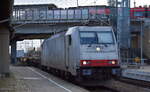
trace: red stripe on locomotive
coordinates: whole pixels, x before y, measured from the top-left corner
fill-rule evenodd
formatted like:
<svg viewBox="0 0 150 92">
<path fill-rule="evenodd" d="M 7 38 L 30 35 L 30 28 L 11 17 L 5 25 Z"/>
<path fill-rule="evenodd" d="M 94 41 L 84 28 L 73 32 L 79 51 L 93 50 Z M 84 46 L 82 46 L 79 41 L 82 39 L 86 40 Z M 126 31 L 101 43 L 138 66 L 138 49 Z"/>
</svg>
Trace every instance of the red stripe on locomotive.
<svg viewBox="0 0 150 92">
<path fill-rule="evenodd" d="M 87 67 L 105 67 L 114 66 L 118 66 L 119 64 L 118 65 L 118 60 L 81 60 L 80 63 L 80 65 L 84 67 L 84 66 Z"/>
</svg>

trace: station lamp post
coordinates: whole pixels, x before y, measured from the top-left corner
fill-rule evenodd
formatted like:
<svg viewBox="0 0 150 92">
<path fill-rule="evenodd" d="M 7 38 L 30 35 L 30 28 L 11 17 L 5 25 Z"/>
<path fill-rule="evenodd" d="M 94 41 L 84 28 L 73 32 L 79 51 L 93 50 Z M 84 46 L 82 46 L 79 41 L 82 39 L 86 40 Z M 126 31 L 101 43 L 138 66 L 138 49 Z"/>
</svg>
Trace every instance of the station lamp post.
<svg viewBox="0 0 150 92">
<path fill-rule="evenodd" d="M 140 51 L 141 63 L 141 65 L 144 65 L 143 54 L 143 22 L 141 18 L 140 21 L 140 25 L 141 23 L 140 27 L 141 25 L 140 34 L 140 49 L 141 47 Z"/>
</svg>

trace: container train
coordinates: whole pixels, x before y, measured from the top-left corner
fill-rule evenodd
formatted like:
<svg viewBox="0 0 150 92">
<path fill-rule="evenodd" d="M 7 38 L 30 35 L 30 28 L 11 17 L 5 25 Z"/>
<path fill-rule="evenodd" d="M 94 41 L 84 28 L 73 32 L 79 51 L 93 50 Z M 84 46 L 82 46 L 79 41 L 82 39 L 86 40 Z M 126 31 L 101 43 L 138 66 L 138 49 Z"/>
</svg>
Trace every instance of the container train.
<svg viewBox="0 0 150 92">
<path fill-rule="evenodd" d="M 41 58 L 40 60 L 41 54 L 41 50 L 38 48 L 36 51 L 35 48 L 34 48 L 30 50 L 29 50 L 25 53 L 24 54 L 22 57 L 19 57 L 17 58 L 18 64 L 23 65 L 36 66 L 37 68 L 40 64 L 40 62 Z"/>
<path fill-rule="evenodd" d="M 50 71 L 54 71 L 59 74 L 63 76 L 71 76 L 73 77 L 79 82 L 85 83 L 90 81 L 98 83 L 101 81 L 111 79 L 112 71 L 112 70 L 116 70 L 119 69 L 119 59 L 117 45 L 114 33 L 112 27 L 104 27 L 106 26 L 101 27 L 95 26 L 91 27 L 87 26 L 75 26 L 77 27 L 72 27 L 67 30 L 67 31 L 60 33 L 57 34 L 44 41 L 41 47 L 42 51 L 41 52 L 41 63 L 42 67 L 44 67 L 50 70 Z"/>
</svg>

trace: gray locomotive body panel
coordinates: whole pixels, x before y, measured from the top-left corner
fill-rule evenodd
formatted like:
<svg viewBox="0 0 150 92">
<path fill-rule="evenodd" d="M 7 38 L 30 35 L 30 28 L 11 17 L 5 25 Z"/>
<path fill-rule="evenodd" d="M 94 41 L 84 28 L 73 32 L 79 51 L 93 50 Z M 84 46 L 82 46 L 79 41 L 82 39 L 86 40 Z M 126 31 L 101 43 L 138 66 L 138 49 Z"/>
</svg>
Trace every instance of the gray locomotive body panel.
<svg viewBox="0 0 150 92">
<path fill-rule="evenodd" d="M 54 36 L 49 39 L 48 39 L 43 43 L 42 52 L 42 60 L 41 64 L 45 66 L 49 66 L 50 67 L 59 69 L 64 70 L 66 69 L 65 62 L 66 61 L 65 58 L 65 39 L 64 34 L 66 33 L 61 33 L 63 34 L 58 34 Z"/>
<path fill-rule="evenodd" d="M 80 54 L 80 59 L 83 60 L 118 60 L 118 55 L 117 48 L 113 48 L 116 46 L 112 45 L 109 45 L 111 46 L 107 47 L 99 45 L 94 45 L 96 46 L 93 45 L 92 47 L 88 47 L 88 45 L 83 46 L 79 47 L 81 48 L 80 51 L 81 49 Z M 105 51 L 103 51 L 97 52 L 96 49 L 96 47 L 100 47 L 104 49 L 101 49 Z M 104 50 L 107 49 L 106 51 Z"/>
<path fill-rule="evenodd" d="M 80 41 L 79 36 L 79 32 L 78 27 L 71 27 L 73 28 L 69 28 L 68 32 L 67 30 L 65 37 L 66 36 L 67 39 L 69 35 L 70 37 L 71 35 L 71 42 L 70 46 L 68 42 L 70 42 L 66 40 L 67 45 L 66 46 L 67 51 L 66 52 L 67 55 L 65 56 L 68 56 L 68 62 L 69 64 L 68 71 L 72 73 L 72 75 L 77 75 L 77 74 L 76 70 L 79 69 L 80 65 L 80 46 L 79 39 Z M 67 62 L 67 57 L 66 60 Z"/>
<path fill-rule="evenodd" d="M 72 32 L 70 33 L 66 32 L 55 35 L 50 38 L 46 40 L 45 41 L 42 46 L 42 60 L 41 64 L 45 66 L 46 66 L 58 69 L 72 73 L 72 75 L 76 75 L 76 70 L 79 66 L 80 56 L 79 57 L 80 53 L 79 48 L 79 44 L 78 31 L 75 29 L 71 28 L 67 31 Z M 70 35 L 72 40 L 71 45 L 69 45 L 69 43 L 68 38 Z M 72 31 L 69 31 L 70 30 Z"/>
</svg>

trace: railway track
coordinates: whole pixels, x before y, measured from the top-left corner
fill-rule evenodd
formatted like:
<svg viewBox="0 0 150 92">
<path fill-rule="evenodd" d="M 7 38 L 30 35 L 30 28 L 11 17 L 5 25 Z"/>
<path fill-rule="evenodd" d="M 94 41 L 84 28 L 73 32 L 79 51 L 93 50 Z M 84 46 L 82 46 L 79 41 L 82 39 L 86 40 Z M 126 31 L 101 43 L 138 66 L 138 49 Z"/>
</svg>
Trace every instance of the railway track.
<svg viewBox="0 0 150 92">
<path fill-rule="evenodd" d="M 120 78 L 115 79 L 118 80 L 122 82 L 123 82 L 134 85 L 139 86 L 145 88 L 149 88 L 150 90 L 150 82 L 147 82 L 145 81 L 132 79 L 120 77 Z"/>
<path fill-rule="evenodd" d="M 85 88 L 91 92 L 119 92 L 119 91 L 113 88 L 111 88 L 103 86 L 96 86 L 98 87 L 89 88 Z"/>
<path fill-rule="evenodd" d="M 94 89 L 93 87 L 93 89 L 89 89 L 90 92 L 150 92 L 150 87 L 148 82 L 148 84 L 144 84 L 141 86 L 135 83 L 135 80 L 132 81 L 123 79 L 122 80 L 118 80 L 114 79 L 116 80 L 112 80 L 108 82 L 105 84 L 103 85 L 105 86 L 98 86 Z M 142 81 L 141 84 L 143 83 Z"/>
</svg>

